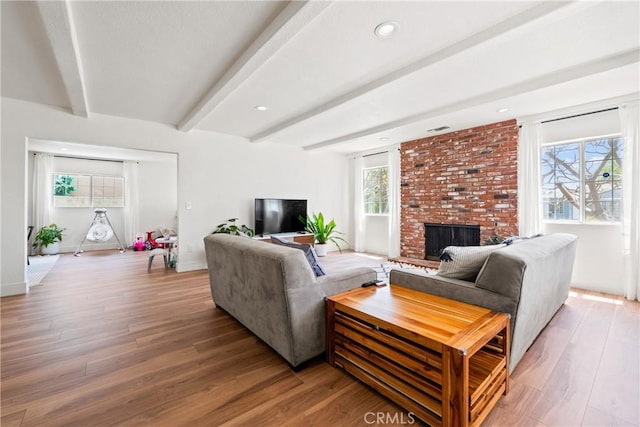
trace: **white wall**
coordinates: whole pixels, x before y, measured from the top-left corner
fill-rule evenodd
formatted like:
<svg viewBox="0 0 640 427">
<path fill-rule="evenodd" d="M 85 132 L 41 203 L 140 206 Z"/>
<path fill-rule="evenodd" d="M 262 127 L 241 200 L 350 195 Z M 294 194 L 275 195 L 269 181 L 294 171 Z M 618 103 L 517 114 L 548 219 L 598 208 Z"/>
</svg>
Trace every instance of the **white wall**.
<svg viewBox="0 0 640 427">
<path fill-rule="evenodd" d="M 621 224 L 594 224 L 560 223 L 549 222 L 544 224 L 543 233 L 561 232 L 575 234 L 579 238 L 571 285 L 580 288 L 614 294 L 623 295 L 622 272 L 622 251 Z M 612 134 L 620 131 L 618 111 L 614 110 L 606 112 L 582 116 L 570 119 L 554 121 L 542 125 L 543 142 L 554 142 Z"/>
<path fill-rule="evenodd" d="M 266 197 L 308 198 L 310 211 L 322 211 L 326 216 L 335 218 L 340 230 L 346 233 L 345 238 L 350 241 L 347 198 L 347 159 L 342 155 L 328 152 L 304 151 L 298 148 L 270 143 L 252 144 L 243 139 L 227 135 L 196 131 L 188 133 L 177 131 L 174 127 L 148 122 L 94 114 L 88 119 L 78 117 L 60 109 L 6 98 L 2 98 L 1 195 L 1 271 L 0 294 L 7 295 L 26 292 L 27 160 L 27 137 L 91 144 L 178 153 L 178 221 L 180 254 L 177 271 L 206 268 L 202 238 L 212 231 L 216 224 L 230 217 L 239 217 L 242 222 L 253 224 L 253 198 Z M 191 203 L 192 210 L 185 210 L 185 202 Z"/>
<path fill-rule="evenodd" d="M 389 239 L 389 220 L 387 215 L 367 215 L 365 221 L 365 237 L 364 242 L 365 252 L 387 256 L 389 249 L 388 243 Z"/>
<path fill-rule="evenodd" d="M 594 137 L 612 134 L 620 132 L 619 113 L 617 109 L 613 109 L 599 113 L 584 115 L 561 120 L 550 121 L 542 124 L 542 138 L 543 142 L 555 142 Z"/>
<path fill-rule="evenodd" d="M 178 214 L 177 163 L 145 161 L 139 161 L 139 232 L 144 233 L 146 239 L 146 232 L 155 230 L 162 227 L 178 230 Z"/>
<path fill-rule="evenodd" d="M 621 255 L 622 247 L 622 229 L 620 224 L 575 224 L 545 223 L 543 233 L 547 234 L 559 232 L 573 234 L 579 237 L 572 279 L 572 286 L 579 288 L 619 295 L 623 295 L 624 288 L 623 283 L 623 264 Z"/>
</svg>

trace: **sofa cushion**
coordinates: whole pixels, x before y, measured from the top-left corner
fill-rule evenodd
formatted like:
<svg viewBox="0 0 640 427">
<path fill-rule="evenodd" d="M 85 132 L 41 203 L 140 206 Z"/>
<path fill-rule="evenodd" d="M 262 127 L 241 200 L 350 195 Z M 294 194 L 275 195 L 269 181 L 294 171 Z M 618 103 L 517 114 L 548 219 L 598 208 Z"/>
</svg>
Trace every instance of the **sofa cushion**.
<svg viewBox="0 0 640 427">
<path fill-rule="evenodd" d="M 314 249 L 311 245 L 307 244 L 301 244 L 296 242 L 285 240 L 271 235 L 271 241 L 272 243 L 302 250 L 304 253 L 306 258 L 316 277 L 325 276 L 326 274 L 320 265 L 318 261 L 317 256 Z"/>
<path fill-rule="evenodd" d="M 444 249 L 440 258 L 441 262 L 437 274 L 440 276 L 455 279 L 465 280 L 473 282 L 477 276 L 488 257 L 494 251 L 504 247 L 504 245 L 486 245 L 484 246 L 449 246 Z"/>
</svg>

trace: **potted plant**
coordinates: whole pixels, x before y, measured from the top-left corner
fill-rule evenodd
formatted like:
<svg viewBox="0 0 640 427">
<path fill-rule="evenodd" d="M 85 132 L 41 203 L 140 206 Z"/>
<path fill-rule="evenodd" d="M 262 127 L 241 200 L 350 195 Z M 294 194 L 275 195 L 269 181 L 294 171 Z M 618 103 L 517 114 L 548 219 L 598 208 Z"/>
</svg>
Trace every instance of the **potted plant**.
<svg viewBox="0 0 640 427">
<path fill-rule="evenodd" d="M 490 237 L 485 240 L 485 245 L 498 245 L 504 242 L 505 239 L 494 231 L 494 232 Z"/>
<path fill-rule="evenodd" d="M 59 251 L 59 242 L 62 241 L 62 234 L 65 229 L 58 227 L 55 223 L 50 225 L 41 227 L 35 237 L 32 246 L 35 250 L 38 246 L 42 255 L 56 255 Z"/>
<path fill-rule="evenodd" d="M 218 225 L 212 234 L 216 234 L 220 233 L 227 234 L 238 235 L 248 237 L 254 237 L 254 230 L 243 224 L 239 226 L 235 224 L 238 218 L 232 218 L 223 223 Z"/>
<path fill-rule="evenodd" d="M 340 241 L 347 243 L 344 239 L 334 234 L 343 234 L 334 229 L 337 227 L 333 218 L 329 222 L 325 222 L 322 212 L 305 218 L 301 216 L 299 218 L 305 225 L 305 230 L 313 235 L 316 242 L 315 246 L 316 254 L 319 256 L 326 256 L 328 248 L 328 242 L 334 243 L 338 248 L 341 254 L 341 248 L 338 241 Z"/>
</svg>

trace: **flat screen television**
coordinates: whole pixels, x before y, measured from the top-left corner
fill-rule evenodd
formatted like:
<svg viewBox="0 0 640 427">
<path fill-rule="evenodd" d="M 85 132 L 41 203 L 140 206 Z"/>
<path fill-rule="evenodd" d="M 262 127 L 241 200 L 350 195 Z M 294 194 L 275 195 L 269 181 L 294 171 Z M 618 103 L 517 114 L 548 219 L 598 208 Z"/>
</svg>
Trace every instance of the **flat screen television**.
<svg viewBox="0 0 640 427">
<path fill-rule="evenodd" d="M 307 214 L 307 200 L 275 199 L 255 199 L 255 234 L 257 235 L 296 232 L 304 231 L 305 226 L 298 218 L 301 216 L 306 218 Z"/>
</svg>

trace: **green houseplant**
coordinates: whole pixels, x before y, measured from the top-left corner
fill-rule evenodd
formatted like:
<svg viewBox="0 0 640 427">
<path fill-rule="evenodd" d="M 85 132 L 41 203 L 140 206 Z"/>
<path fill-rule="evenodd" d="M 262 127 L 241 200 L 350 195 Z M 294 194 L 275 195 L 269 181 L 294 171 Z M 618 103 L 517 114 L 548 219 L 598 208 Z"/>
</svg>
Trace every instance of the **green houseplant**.
<svg viewBox="0 0 640 427">
<path fill-rule="evenodd" d="M 490 237 L 485 240 L 485 245 L 496 245 L 500 244 L 504 242 L 505 238 L 499 235 L 494 231 L 494 232 Z"/>
<path fill-rule="evenodd" d="M 336 224 L 333 218 L 328 222 L 326 222 L 322 213 L 320 213 L 305 217 L 300 216 L 299 220 L 305 224 L 305 230 L 313 235 L 316 242 L 315 249 L 318 256 L 326 256 L 328 247 L 327 243 L 331 242 L 335 244 L 341 253 L 341 248 L 338 242 L 348 243 L 344 239 L 336 235 L 341 233 L 335 229 Z"/>
<path fill-rule="evenodd" d="M 239 218 L 231 218 L 225 222 L 218 225 L 212 234 L 220 234 L 218 233 L 226 234 L 241 235 L 241 236 L 254 237 L 254 230 L 244 224 L 240 225 L 237 225 L 236 222 Z"/>
<path fill-rule="evenodd" d="M 50 225 L 41 227 L 36 234 L 32 247 L 35 249 L 39 247 L 42 254 L 45 255 L 53 255 L 58 253 L 59 249 L 59 244 L 62 240 L 62 234 L 65 229 L 59 227 L 55 224 L 50 224 Z"/>
<path fill-rule="evenodd" d="M 65 175 L 57 175 L 54 184 L 54 195 L 59 196 L 67 196 L 71 193 L 76 191 L 76 188 L 73 182 L 73 176 Z"/>
</svg>

